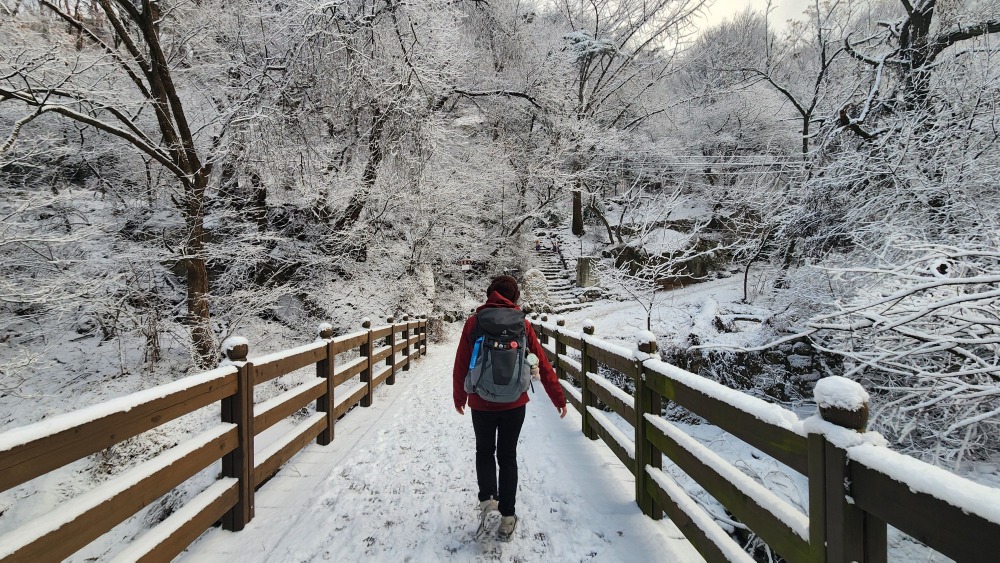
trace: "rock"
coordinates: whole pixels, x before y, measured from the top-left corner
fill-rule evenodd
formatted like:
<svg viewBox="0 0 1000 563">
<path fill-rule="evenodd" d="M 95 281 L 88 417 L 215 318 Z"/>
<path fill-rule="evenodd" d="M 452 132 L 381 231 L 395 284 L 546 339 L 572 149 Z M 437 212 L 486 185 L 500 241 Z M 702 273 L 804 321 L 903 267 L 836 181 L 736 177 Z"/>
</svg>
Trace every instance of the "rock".
<svg viewBox="0 0 1000 563">
<path fill-rule="evenodd" d="M 786 361 L 790 371 L 795 374 L 799 375 L 803 375 L 813 370 L 813 357 L 811 356 L 793 354 L 787 357 Z"/>
<path fill-rule="evenodd" d="M 809 343 L 802 341 L 798 341 L 793 345 L 792 350 L 792 354 L 799 355 L 812 355 L 813 351 L 812 347 Z"/>
</svg>

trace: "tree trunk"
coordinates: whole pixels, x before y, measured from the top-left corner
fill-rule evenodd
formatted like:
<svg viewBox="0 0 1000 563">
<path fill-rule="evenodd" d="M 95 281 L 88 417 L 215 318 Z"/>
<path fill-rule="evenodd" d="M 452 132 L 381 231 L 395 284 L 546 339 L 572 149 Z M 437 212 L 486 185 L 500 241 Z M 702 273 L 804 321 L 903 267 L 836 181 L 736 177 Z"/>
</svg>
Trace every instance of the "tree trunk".
<svg viewBox="0 0 1000 563">
<path fill-rule="evenodd" d="M 934 3 L 930 3 L 925 12 L 915 8 L 911 13 L 908 25 L 904 27 L 900 37 L 900 46 L 904 54 L 904 60 L 908 61 L 908 67 L 904 70 L 906 74 L 907 94 L 905 100 L 908 109 L 917 109 L 925 106 L 928 98 L 930 86 L 930 72 L 927 67 L 930 52 L 929 35 L 933 15 Z"/>
<path fill-rule="evenodd" d="M 161 10 L 159 2 L 148 0 L 134 2 L 99 0 L 92 4 L 93 18 L 85 18 L 77 11 L 49 0 L 39 0 L 38 4 L 68 24 L 78 35 L 77 49 L 82 49 L 84 38 L 95 47 L 111 56 L 108 72 L 120 72 L 123 84 L 132 84 L 136 88 L 125 97 L 121 107 L 111 107 L 80 97 L 84 110 L 67 111 L 65 105 L 50 100 L 51 95 L 62 97 L 61 86 L 45 88 L 32 87 L 22 92 L 5 92 L 2 97 L 15 99 L 44 111 L 53 111 L 63 117 L 122 139 L 170 171 L 182 185 L 183 194 L 175 203 L 189 231 L 181 259 L 186 267 L 188 321 L 191 326 L 192 345 L 199 367 L 205 368 L 217 363 L 209 316 L 208 281 L 205 257 L 204 196 L 211 170 L 211 159 L 203 164 L 160 41 Z M 139 108 L 152 110 L 159 131 L 142 131 L 143 121 L 132 121 L 126 117 L 137 113 L 132 97 L 145 103 Z M 96 28 L 98 6 L 104 13 L 104 21 Z M 26 68 L 17 72 L 29 77 L 34 70 Z M 147 170 L 151 198 L 153 184 Z M 110 44 L 101 38 L 111 35 Z M 227 183 L 233 178 L 227 173 Z"/>
<path fill-rule="evenodd" d="M 203 205 L 205 188 L 207 184 L 207 174 L 201 173 L 195 177 L 193 185 L 188 188 L 187 200 L 184 212 L 189 232 L 189 237 L 185 246 L 187 289 L 187 308 L 193 346 L 196 354 L 196 360 L 200 368 L 207 369 L 217 363 L 217 355 L 211 328 L 209 300 L 209 284 L 206 263 L 204 256 L 205 246 L 204 215 Z"/>
<path fill-rule="evenodd" d="M 572 233 L 577 237 L 584 235 L 582 196 L 582 192 L 579 188 L 572 192 Z"/>
<path fill-rule="evenodd" d="M 593 198 L 588 207 L 600 220 L 606 228 L 609 238 L 609 243 L 614 245 L 615 239 L 614 232 L 611 227 L 604 214 L 597 206 Z M 618 242 L 622 243 L 621 239 L 619 238 Z"/>
<path fill-rule="evenodd" d="M 359 219 L 377 179 L 378 169 L 383 158 L 383 151 L 381 140 L 384 123 L 384 115 L 377 103 L 371 103 L 370 107 L 371 115 L 371 129 L 368 142 L 368 159 L 361 177 L 361 186 L 352 196 L 343 214 L 334 227 L 334 231 L 339 231 L 349 228 Z"/>
<path fill-rule="evenodd" d="M 184 251 L 186 266 L 188 320 L 197 364 L 205 370 L 218 362 L 210 323 L 209 286 L 205 257 L 204 196 L 211 170 L 211 165 L 202 165 L 184 109 L 174 84 L 170 69 L 160 43 L 159 31 L 160 13 L 158 4 L 144 1 L 142 14 L 133 12 L 133 19 L 138 23 L 148 47 L 150 62 L 149 80 L 150 92 L 164 139 L 170 140 L 170 154 L 177 167 L 187 174 L 179 178 L 184 188 L 184 198 L 181 211 L 189 232 Z"/>
<path fill-rule="evenodd" d="M 810 116 L 808 113 L 802 115 L 802 156 L 804 161 L 807 159 L 809 151 Z"/>
<path fill-rule="evenodd" d="M 263 232 L 267 230 L 268 223 L 266 202 L 267 200 L 267 190 L 258 174 L 251 173 L 250 178 L 251 190 L 249 206 L 247 214 L 256 224 L 259 232 Z"/>
</svg>

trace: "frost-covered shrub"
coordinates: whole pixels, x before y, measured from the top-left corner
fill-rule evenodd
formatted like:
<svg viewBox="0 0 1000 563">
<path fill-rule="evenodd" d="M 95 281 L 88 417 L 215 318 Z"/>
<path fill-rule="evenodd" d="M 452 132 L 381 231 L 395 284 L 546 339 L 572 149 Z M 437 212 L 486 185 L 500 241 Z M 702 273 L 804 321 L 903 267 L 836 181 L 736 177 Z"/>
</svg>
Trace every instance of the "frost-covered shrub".
<svg viewBox="0 0 1000 563">
<path fill-rule="evenodd" d="M 844 358 L 843 375 L 864 383 L 873 397 L 872 427 L 886 435 L 901 450 L 932 459 L 957 463 L 966 458 L 984 459 L 1000 448 L 1000 436 L 995 429 L 1000 410 L 1000 261 L 1000 254 L 992 247 L 967 241 L 961 247 L 923 244 L 900 245 L 884 254 L 872 267 L 839 269 L 830 273 L 850 291 L 846 300 L 834 304 L 835 310 L 813 318 L 808 324 L 820 349 Z"/>
</svg>

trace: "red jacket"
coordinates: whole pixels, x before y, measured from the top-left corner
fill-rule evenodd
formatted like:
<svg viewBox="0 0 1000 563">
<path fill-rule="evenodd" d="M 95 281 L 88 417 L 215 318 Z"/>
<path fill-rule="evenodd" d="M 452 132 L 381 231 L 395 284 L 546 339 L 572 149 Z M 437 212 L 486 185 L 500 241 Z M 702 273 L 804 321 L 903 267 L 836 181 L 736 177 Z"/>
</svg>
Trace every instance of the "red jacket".
<svg viewBox="0 0 1000 563">
<path fill-rule="evenodd" d="M 475 394 L 470 395 L 464 391 L 464 384 L 471 358 L 473 342 L 471 337 L 476 325 L 475 315 L 466 320 L 457 352 L 453 372 L 453 396 L 456 408 L 465 406 L 467 401 L 471 410 L 496 411 L 515 409 L 529 402 L 528 392 L 523 393 L 514 403 L 497 403 L 488 401 Z M 560 410 L 567 404 L 560 384 L 554 370 L 548 360 L 544 350 L 539 342 L 529 321 L 525 319 L 525 324 L 528 349 L 539 358 L 540 380 L 552 403 Z M 488 308 L 517 308 L 519 307 L 497 292 L 492 292 L 485 303 L 476 312 Z"/>
</svg>

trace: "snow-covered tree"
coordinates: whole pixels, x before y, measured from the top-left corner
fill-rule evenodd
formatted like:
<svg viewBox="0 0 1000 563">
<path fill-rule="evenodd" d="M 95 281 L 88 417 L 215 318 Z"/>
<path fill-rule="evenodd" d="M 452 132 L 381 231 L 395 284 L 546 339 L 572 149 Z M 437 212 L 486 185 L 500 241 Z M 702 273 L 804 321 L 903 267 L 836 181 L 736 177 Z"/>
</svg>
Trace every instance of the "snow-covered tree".
<svg viewBox="0 0 1000 563">
<path fill-rule="evenodd" d="M 151 162 L 171 174 L 170 197 L 185 226 L 178 251 L 186 272 L 187 314 L 193 349 L 201 366 L 213 363 L 216 348 L 209 320 L 209 286 L 206 259 L 205 199 L 220 138 L 239 110 L 238 100 L 223 98 L 221 91 L 228 78 L 219 69 L 230 57 L 223 36 L 207 32 L 190 33 L 220 22 L 210 18 L 227 13 L 220 5 L 155 2 L 99 2 L 82 6 L 44 1 L 20 4 L 0 30 L 3 36 L 0 75 L 0 100 L 9 119 L 0 155 L 15 150 L 17 141 L 28 134 L 30 127 L 61 118 L 121 142 L 133 152 L 132 160 Z M 236 84 L 245 99 L 253 97 L 254 85 L 241 81 Z"/>
</svg>

